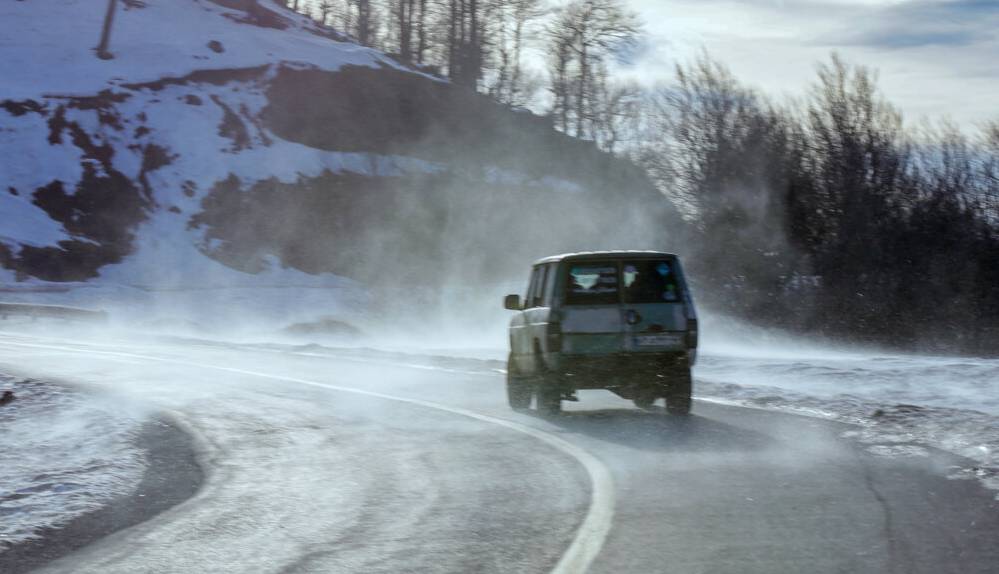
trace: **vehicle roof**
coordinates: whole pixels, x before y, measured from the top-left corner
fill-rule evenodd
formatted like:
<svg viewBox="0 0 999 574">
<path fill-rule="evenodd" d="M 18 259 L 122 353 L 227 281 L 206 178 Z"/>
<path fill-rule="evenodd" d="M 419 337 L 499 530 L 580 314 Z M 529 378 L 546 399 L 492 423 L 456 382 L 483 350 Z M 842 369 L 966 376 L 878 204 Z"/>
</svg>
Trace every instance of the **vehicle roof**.
<svg viewBox="0 0 999 574">
<path fill-rule="evenodd" d="M 623 257 L 636 258 L 658 258 L 662 257 L 675 258 L 676 254 L 665 252 L 642 250 L 616 250 L 614 251 L 595 251 L 568 253 L 546 257 L 536 261 L 531 265 L 536 265 L 559 262 L 564 260 L 579 259 L 615 259 Z"/>
</svg>

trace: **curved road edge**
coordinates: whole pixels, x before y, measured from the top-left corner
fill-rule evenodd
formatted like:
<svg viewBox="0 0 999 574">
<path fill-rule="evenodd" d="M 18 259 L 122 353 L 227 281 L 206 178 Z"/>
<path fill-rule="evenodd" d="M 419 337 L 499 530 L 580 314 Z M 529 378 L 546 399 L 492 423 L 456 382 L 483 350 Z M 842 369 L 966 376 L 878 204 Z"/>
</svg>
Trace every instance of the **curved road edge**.
<svg viewBox="0 0 999 574">
<path fill-rule="evenodd" d="M 577 461 L 586 471 L 591 483 L 589 508 L 571 543 L 551 572 L 555 574 L 567 574 L 587 571 L 600 552 L 613 523 L 615 500 L 615 487 L 610 469 L 596 457 L 585 450 L 555 435 L 523 424 L 458 407 L 447 406 L 442 404 L 316 381 L 227 367 L 126 352 L 85 349 L 53 345 L 9 342 L 5 344 L 23 347 L 56 350 L 65 352 L 119 357 L 212 370 L 360 395 L 413 405 L 445 412 L 503 427 L 529 436 L 549 445 Z M 81 548 L 81 543 L 65 553 Z"/>
<path fill-rule="evenodd" d="M 139 484 L 131 494 L 116 497 L 100 508 L 82 515 L 59 527 L 47 528 L 38 532 L 38 538 L 19 543 L 0 554 L 0 572 L 7 574 L 23 574 L 70 554 L 90 544 L 113 534 L 145 522 L 195 497 L 206 479 L 200 460 L 203 450 L 196 437 L 182 419 L 173 413 L 161 412 L 143 424 L 135 440 L 136 446 L 145 453 L 148 465 Z"/>
</svg>

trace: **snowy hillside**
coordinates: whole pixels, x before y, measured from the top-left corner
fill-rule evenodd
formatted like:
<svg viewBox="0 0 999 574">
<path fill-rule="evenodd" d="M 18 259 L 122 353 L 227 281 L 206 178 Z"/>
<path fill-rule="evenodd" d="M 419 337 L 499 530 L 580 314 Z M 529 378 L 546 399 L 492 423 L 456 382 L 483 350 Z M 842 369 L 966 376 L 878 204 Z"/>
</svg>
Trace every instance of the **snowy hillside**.
<svg viewBox="0 0 999 574">
<path fill-rule="evenodd" d="M 0 4 L 0 19 L 6 24 L 0 41 L 0 289 L 4 299 L 99 305 L 108 300 L 149 309 L 149 294 L 208 310 L 241 297 L 230 292 L 179 296 L 179 289 L 289 289 L 264 311 L 289 319 L 289 306 L 319 307 L 338 315 L 344 307 L 356 307 L 368 291 L 355 281 L 378 281 L 388 266 L 411 284 L 460 273 L 466 282 L 470 268 L 480 280 L 508 279 L 510 268 L 485 263 L 490 253 L 518 254 L 508 260 L 518 274 L 524 260 L 547 251 L 593 246 L 591 239 L 639 246 L 643 223 L 660 225 L 661 213 L 642 205 L 620 203 L 620 189 L 650 199 L 655 194 L 648 182 L 631 167 L 554 131 L 548 122 L 526 112 L 508 110 L 485 97 L 408 69 L 377 51 L 345 41 L 341 36 L 267 0 L 145 0 L 122 3 L 111 33 L 110 60 L 96 58 L 104 4 L 84 0 L 28 0 Z M 589 217 L 563 218 L 568 224 L 553 234 L 548 221 L 576 210 L 630 223 L 611 234 Z M 469 257 L 481 260 L 457 270 L 444 268 Z M 525 224 L 527 232 L 510 234 L 511 223 Z"/>
<path fill-rule="evenodd" d="M 185 230 L 183 215 L 195 209 L 204 189 L 198 186 L 235 173 L 250 179 L 289 178 L 328 169 L 367 169 L 367 161 L 351 154 L 307 152 L 258 130 L 248 135 L 246 126 L 264 103 L 259 87 L 274 66 L 284 65 L 335 70 L 344 65 L 382 66 L 395 64 L 375 51 L 335 40 L 332 31 L 323 32 L 306 19 L 264 2 L 247 11 L 223 7 L 239 3 L 197 1 L 127 3 L 117 16 L 112 38 L 113 61 L 96 59 L 93 50 L 104 13 L 92 1 L 36 0 L 5 4 L 0 10 L 7 31 L 0 43 L 3 110 L 0 114 L 0 152 L 4 156 L 0 174 L 6 192 L 0 198 L 0 240 L 9 250 L 4 266 L 49 280 L 90 279 L 96 269 L 131 252 L 131 226 L 149 218 L 139 238 L 139 250 L 162 251 L 102 274 L 105 278 L 162 284 L 163 275 L 177 272 L 179 258 L 187 269 L 198 257 L 182 247 L 194 248 L 194 237 Z M 246 72 L 191 74 L 198 70 L 234 69 L 250 69 Z M 153 85 L 144 83 L 162 78 L 184 78 Z M 205 126 L 221 126 L 213 134 Z M 90 209 L 97 202 L 102 212 Z"/>
<path fill-rule="evenodd" d="M 253 67 L 285 61 L 332 71 L 344 65 L 397 65 L 376 51 L 346 42 L 333 30 L 319 26 L 304 16 L 279 8 L 274 1 L 216 0 L 160 0 L 124 1 L 115 18 L 110 45 L 113 60 L 103 61 L 94 57 L 94 47 L 98 44 L 106 3 L 89 0 L 30 0 L 5 3 L 0 10 L 5 30 L 0 45 L 5 57 L 0 63 L 4 99 L 19 100 L 55 95 L 90 95 L 127 84 L 188 75 L 196 70 Z"/>
<path fill-rule="evenodd" d="M 272 137 L 252 123 L 263 104 L 262 85 L 277 66 L 335 70 L 344 65 L 395 66 L 393 62 L 373 50 L 336 40 L 336 34 L 269 3 L 245 3 L 247 11 L 224 7 L 241 3 L 191 0 L 129 3 L 117 15 L 111 43 L 114 60 L 99 60 L 93 52 L 104 11 L 92 1 L 36 0 L 4 3 L 0 10 L 6 32 L 0 42 L 0 101 L 0 182 L 0 265 L 0 281 L 8 286 L 5 298 L 68 302 L 97 306 L 110 297 L 147 308 L 149 297 L 128 287 L 224 286 L 231 287 L 344 287 L 345 281 L 333 275 L 310 275 L 272 265 L 254 274 L 237 272 L 205 256 L 209 246 L 187 224 L 210 183 L 233 174 L 251 180 L 273 177 L 286 180 L 327 170 L 371 171 L 369 157 L 313 150 Z M 38 288 L 44 282 L 89 282 L 86 290 Z M 386 157 L 376 168 L 387 171 L 412 167 L 413 163 Z M 188 302 L 206 299 L 201 295 L 182 298 Z M 230 301 L 239 298 L 228 292 L 220 298 Z M 326 308 L 334 307 L 328 295 L 323 295 Z"/>
<path fill-rule="evenodd" d="M 102 6 L 83 0 L 36 0 L 4 3 L 0 15 L 8 32 L 0 42 L 3 110 L 0 114 L 0 175 L 5 193 L 0 196 L 0 240 L 7 250 L 3 266 L 45 279 L 60 281 L 90 279 L 105 263 L 116 263 L 133 251 L 132 228 L 144 221 L 137 243 L 139 256 L 100 274 L 113 282 L 163 285 L 184 269 L 184 280 L 217 278 L 229 284 L 261 277 L 233 273 L 198 254 L 196 234 L 186 230 L 184 216 L 197 208 L 203 185 L 235 173 L 249 179 L 290 178 L 323 170 L 367 169 L 367 163 L 356 155 L 319 152 L 276 139 L 259 129 L 249 136 L 245 126 L 264 103 L 259 87 L 274 66 L 283 65 L 335 70 L 344 65 L 393 66 L 392 61 L 370 49 L 335 40 L 336 34 L 269 3 L 246 3 L 247 11 L 224 7 L 241 3 L 191 0 L 129 3 L 118 14 L 112 37 L 113 60 L 101 61 L 93 53 L 103 16 Z M 141 84 L 162 78 L 181 78 L 153 86 Z M 234 68 L 252 70 L 244 72 L 192 72 Z M 238 89 L 233 85 L 249 77 L 252 83 Z M 395 169 L 393 160 L 385 160 L 385 170 Z M 214 134 L 205 126 L 221 126 Z"/>
</svg>

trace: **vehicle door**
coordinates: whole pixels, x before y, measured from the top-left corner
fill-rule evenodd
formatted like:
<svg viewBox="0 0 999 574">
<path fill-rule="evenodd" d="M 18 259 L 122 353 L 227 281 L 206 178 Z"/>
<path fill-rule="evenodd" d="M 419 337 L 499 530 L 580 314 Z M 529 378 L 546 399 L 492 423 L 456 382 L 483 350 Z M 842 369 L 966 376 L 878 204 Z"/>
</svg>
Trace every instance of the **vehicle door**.
<svg viewBox="0 0 999 574">
<path fill-rule="evenodd" d="M 511 319 L 509 332 L 512 357 L 521 372 L 530 372 L 532 360 L 531 355 L 533 351 L 530 336 L 530 327 L 527 317 L 526 310 L 531 300 L 532 293 L 536 290 L 536 285 L 539 273 L 538 268 L 533 267 L 530 274 L 526 291 L 521 303 L 521 311 L 516 313 Z"/>
<path fill-rule="evenodd" d="M 625 349 L 623 333 L 623 317 L 620 299 L 620 263 L 616 260 L 578 260 L 565 262 L 563 268 L 564 287 L 562 287 L 558 314 L 561 322 L 562 350 L 563 354 L 582 355 L 604 355 L 616 353 Z"/>
<path fill-rule="evenodd" d="M 686 333 L 688 322 L 685 287 L 678 261 L 674 258 L 645 258 L 622 261 L 621 291 L 624 317 L 625 345 L 630 352 L 679 352 L 686 350 Z"/>
<path fill-rule="evenodd" d="M 546 337 L 551 309 L 551 299 L 548 295 L 550 291 L 549 287 L 554 278 L 553 265 L 547 264 L 536 266 L 532 275 L 532 287 L 529 291 L 525 306 L 524 316 L 527 327 L 527 335 L 530 352 L 534 353 L 539 350 L 543 353 L 549 352 Z"/>
</svg>

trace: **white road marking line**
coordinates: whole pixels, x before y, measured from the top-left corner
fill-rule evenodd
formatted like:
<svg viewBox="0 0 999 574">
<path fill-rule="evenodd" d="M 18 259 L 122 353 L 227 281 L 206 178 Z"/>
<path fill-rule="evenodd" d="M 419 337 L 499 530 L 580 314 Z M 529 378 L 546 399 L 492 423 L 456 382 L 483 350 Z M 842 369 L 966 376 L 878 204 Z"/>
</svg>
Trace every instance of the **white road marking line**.
<svg viewBox="0 0 999 574">
<path fill-rule="evenodd" d="M 615 502 L 613 478 L 608 468 L 597 458 L 585 450 L 555 435 L 513 421 L 482 414 L 469 410 L 416 399 L 395 396 L 377 392 L 291 377 L 263 373 L 241 369 L 117 351 L 106 351 L 50 345 L 4 341 L 6 345 L 53 350 L 74 353 L 113 356 L 176 364 L 233 373 L 356 394 L 415 405 L 447 412 L 500 426 L 530 436 L 551 446 L 576 460 L 587 470 L 591 483 L 590 504 L 587 513 L 572 542 L 550 574 L 580 574 L 587 571 L 601 550 L 612 524 Z"/>
<path fill-rule="evenodd" d="M 253 350 L 267 352 L 282 355 L 302 356 L 316 358 L 336 359 L 365 364 L 375 364 L 414 369 L 419 370 L 427 370 L 457 374 L 477 376 L 494 376 L 496 372 L 473 371 L 453 369 L 434 365 L 417 364 L 366 358 L 362 357 L 354 357 L 343 355 L 304 352 L 298 351 L 288 351 L 277 349 L 263 349 L 250 347 Z M 500 373 L 505 374 L 505 370 Z"/>
</svg>

